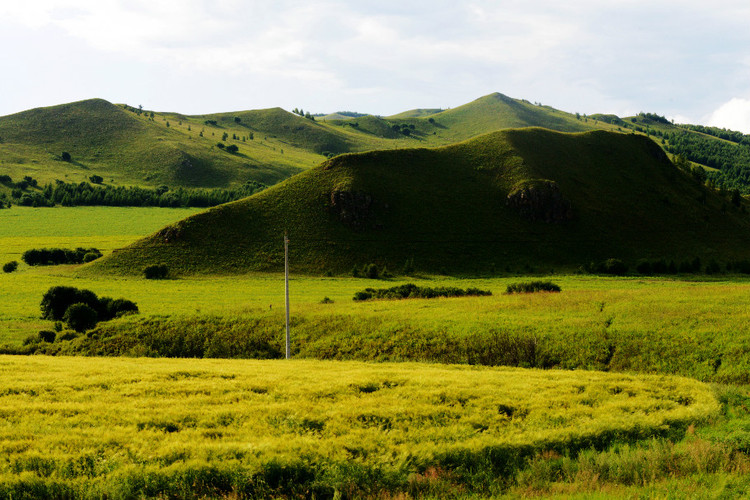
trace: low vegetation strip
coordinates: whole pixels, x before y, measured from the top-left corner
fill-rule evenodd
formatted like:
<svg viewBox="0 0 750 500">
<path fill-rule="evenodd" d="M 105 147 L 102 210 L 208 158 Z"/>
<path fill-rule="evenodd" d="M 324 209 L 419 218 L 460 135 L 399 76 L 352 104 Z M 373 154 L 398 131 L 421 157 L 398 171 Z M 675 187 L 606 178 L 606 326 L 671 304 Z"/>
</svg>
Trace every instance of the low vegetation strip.
<svg viewBox="0 0 750 500">
<path fill-rule="evenodd" d="M 684 378 L 583 372 L 488 369 L 438 365 L 336 363 L 313 361 L 249 361 L 4 357 L 0 357 L 0 406 L 3 416 L 0 432 L 4 460 L 0 464 L 0 496 L 19 497 L 33 492 L 40 497 L 94 498 L 181 497 L 362 497 L 371 495 L 415 493 L 431 481 L 464 493 L 501 491 L 514 483 L 517 472 L 533 454 L 547 450 L 563 454 L 656 436 L 680 437 L 688 426 L 718 413 L 718 403 L 706 385 Z"/>
<path fill-rule="evenodd" d="M 562 287 L 550 281 L 530 281 L 528 282 L 521 282 L 513 283 L 508 285 L 506 291 L 507 294 L 518 293 L 551 292 L 560 292 Z"/>
<path fill-rule="evenodd" d="M 362 301 L 376 299 L 396 299 L 419 298 L 456 297 L 475 296 L 488 296 L 492 295 L 491 291 L 472 288 L 463 289 L 455 287 L 438 287 L 434 288 L 426 287 L 421 287 L 411 283 L 385 289 L 379 289 L 367 288 L 363 291 L 356 292 L 353 299 L 355 301 Z"/>
</svg>

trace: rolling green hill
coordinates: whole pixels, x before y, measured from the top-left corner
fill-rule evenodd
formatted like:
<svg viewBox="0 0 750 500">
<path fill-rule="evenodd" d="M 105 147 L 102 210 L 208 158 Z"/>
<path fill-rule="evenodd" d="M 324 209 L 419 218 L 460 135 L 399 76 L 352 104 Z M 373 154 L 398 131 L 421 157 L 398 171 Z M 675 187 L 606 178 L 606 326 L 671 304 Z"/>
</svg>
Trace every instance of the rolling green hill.
<svg viewBox="0 0 750 500">
<path fill-rule="evenodd" d="M 415 109 L 386 118 L 350 112 L 336 114 L 313 120 L 276 108 L 190 116 L 181 114 L 145 111 L 96 99 L 27 111 L 0 118 L 0 171 L 16 180 L 30 175 L 42 185 L 57 179 L 68 182 L 87 181 L 91 175 L 101 176 L 109 185 L 220 187 L 236 186 L 252 180 L 270 185 L 319 164 L 328 157 L 344 153 L 449 145 L 496 130 L 533 126 L 566 132 L 579 132 L 593 130 L 626 130 L 654 137 L 666 150 L 708 167 L 710 180 L 718 185 L 747 192 L 750 139 L 694 126 L 677 126 L 657 115 L 642 114 L 637 117 L 621 118 L 611 115 L 579 116 L 495 93 L 453 109 Z M 62 161 L 62 152 L 71 153 L 72 161 Z M 218 144 L 238 147 L 234 154 Z M 0 185 L 0 193 L 10 190 Z"/>
<path fill-rule="evenodd" d="M 639 258 L 747 259 L 750 236 L 748 216 L 677 168 L 654 142 L 641 135 L 599 131 L 569 134 L 538 128 L 501 130 L 458 144 L 434 149 L 420 148 L 341 155 L 254 196 L 197 214 L 92 264 L 92 271 L 137 273 L 147 264 L 164 262 L 180 273 L 230 273 L 283 268 L 283 231 L 289 232 L 291 261 L 296 272 L 342 272 L 372 262 L 397 270 L 411 257 L 419 271 L 475 272 L 516 271 L 538 266 L 572 269 L 596 259 L 621 258 L 632 264 Z"/>
<path fill-rule="evenodd" d="M 239 154 L 232 155 L 214 146 L 222 139 L 210 127 L 200 135 L 205 126 L 202 120 L 190 119 L 173 114 L 157 115 L 152 119 L 148 113 L 136 113 L 100 99 L 95 99 L 52 107 L 36 109 L 0 118 L 0 155 L 4 172 L 17 179 L 29 174 L 43 183 L 58 179 L 75 182 L 85 180 L 92 174 L 102 175 L 107 183 L 135 185 L 203 186 L 210 187 L 238 184 L 250 180 L 271 184 L 300 171 L 303 164 L 313 165 L 322 158 L 305 150 L 285 156 L 278 152 L 270 153 L 276 141 L 265 144 L 256 143 L 240 148 Z M 69 163 L 61 159 L 62 152 L 68 152 L 73 159 Z"/>
</svg>

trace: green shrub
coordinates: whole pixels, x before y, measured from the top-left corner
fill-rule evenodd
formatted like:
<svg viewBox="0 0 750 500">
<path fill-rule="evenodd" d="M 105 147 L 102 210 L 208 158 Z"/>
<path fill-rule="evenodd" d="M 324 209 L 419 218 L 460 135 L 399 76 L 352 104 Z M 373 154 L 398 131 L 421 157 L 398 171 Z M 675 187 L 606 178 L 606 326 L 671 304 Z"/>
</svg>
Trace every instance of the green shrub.
<svg viewBox="0 0 750 500">
<path fill-rule="evenodd" d="M 105 321 L 119 317 L 127 314 L 131 314 L 139 312 L 137 305 L 133 302 L 129 300 L 121 298 L 119 299 L 114 299 L 107 297 L 103 297 L 99 299 L 99 306 L 97 309 L 100 321 Z"/>
<path fill-rule="evenodd" d="M 63 317 L 63 320 L 69 327 L 77 332 L 83 332 L 92 328 L 97 324 L 99 318 L 95 309 L 84 303 L 75 303 L 68 307 Z"/>
<path fill-rule="evenodd" d="M 8 273 L 10 273 L 16 271 L 18 266 L 18 262 L 16 261 L 12 261 L 5 263 L 3 266 L 3 272 Z"/>
<path fill-rule="evenodd" d="M 234 145 L 230 145 L 225 148 L 225 151 L 234 154 L 238 153 L 239 150 L 238 146 Z"/>
<path fill-rule="evenodd" d="M 43 330 L 38 333 L 40 341 L 45 342 L 51 343 L 55 341 L 56 336 L 56 332 L 53 331 Z"/>
<path fill-rule="evenodd" d="M 82 263 L 88 263 L 101 257 L 102 256 L 100 252 L 88 252 L 83 256 L 82 261 Z"/>
<path fill-rule="evenodd" d="M 99 301 L 96 295 L 89 290 L 80 290 L 74 287 L 62 286 L 56 286 L 50 288 L 44 295 L 40 305 L 43 319 L 54 320 L 62 320 L 68 308 L 72 305 L 78 303 L 83 303 L 95 310 L 99 305 Z"/>
<path fill-rule="evenodd" d="M 168 267 L 164 264 L 160 264 L 158 265 L 151 265 L 144 268 L 143 272 L 145 279 L 165 279 L 168 274 Z"/>
<path fill-rule="evenodd" d="M 548 292 L 560 292 L 561 288 L 556 284 L 550 281 L 531 281 L 529 282 L 521 282 L 509 284 L 506 289 L 506 294 L 523 293 Z"/>
<path fill-rule="evenodd" d="M 453 287 L 439 287 L 435 288 L 423 287 L 411 283 L 385 289 L 379 289 L 367 288 L 363 291 L 356 292 L 353 299 L 355 301 L 361 301 L 373 299 L 395 299 L 418 298 L 457 297 L 470 296 L 489 296 L 492 292 L 473 288 L 469 288 L 465 290 Z"/>
<path fill-rule="evenodd" d="M 372 263 L 365 266 L 363 270 L 363 274 L 370 279 L 377 279 L 380 277 L 380 273 L 379 269 L 377 265 Z"/>
<path fill-rule="evenodd" d="M 32 249 L 25 251 L 22 255 L 22 260 L 29 266 L 44 265 L 79 264 L 90 261 L 85 261 L 87 254 L 89 259 L 94 260 L 102 256 L 101 251 L 96 248 L 85 248 L 79 247 L 74 250 L 61 248 L 52 248 Z"/>
</svg>

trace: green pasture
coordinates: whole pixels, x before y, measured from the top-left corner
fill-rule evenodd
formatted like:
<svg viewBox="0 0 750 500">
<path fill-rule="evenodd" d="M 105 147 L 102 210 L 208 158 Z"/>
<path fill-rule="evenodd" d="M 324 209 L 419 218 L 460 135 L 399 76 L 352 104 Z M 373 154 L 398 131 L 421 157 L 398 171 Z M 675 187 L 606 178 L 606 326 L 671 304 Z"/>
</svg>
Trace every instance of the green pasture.
<svg viewBox="0 0 750 500">
<path fill-rule="evenodd" d="M 720 408 L 710 388 L 694 381 L 674 377 L 406 364 L 327 363 L 314 361 L 247 361 L 22 357 L 0 357 L 0 405 L 3 417 L 0 427 L 0 492 L 5 498 L 35 492 L 35 496 L 91 498 L 181 497 L 220 497 L 243 498 L 315 496 L 319 498 L 428 493 L 431 488 L 486 494 L 501 492 L 525 462 L 541 451 L 576 454 L 581 450 L 604 447 L 619 439 L 680 438 L 688 427 L 718 415 Z"/>
<path fill-rule="evenodd" d="M 385 280 L 343 277 L 315 277 L 297 273 L 292 261 L 290 287 L 293 360 L 140 359 L 133 356 L 283 357 L 284 283 L 281 273 L 257 273 L 158 280 L 87 273 L 84 266 L 27 267 L 0 276 L 0 344 L 8 351 L 27 349 L 22 340 L 54 325 L 40 318 L 39 302 L 45 291 L 58 284 L 90 289 L 99 295 L 136 301 L 141 313 L 101 324 L 92 333 L 44 345 L 38 351 L 58 356 L 0 356 L 0 448 L 6 460 L 0 464 L 0 497 L 64 497 L 294 497 L 315 494 L 319 497 L 484 498 L 675 498 L 738 497 L 750 487 L 750 392 L 750 279 L 735 276 L 609 277 L 586 275 L 533 276 L 560 284 L 561 293 L 503 294 L 508 285 L 531 277 L 399 276 Z M 15 207 L 0 212 L 0 254 L 4 263 L 32 247 L 96 246 L 107 253 L 195 210 L 102 207 L 37 209 Z M 353 294 L 368 287 L 383 288 L 411 282 L 424 286 L 474 287 L 494 293 L 489 297 L 353 302 Z M 551 368 L 556 370 L 478 367 L 482 364 Z M 667 374 L 683 375 L 720 384 L 709 386 Z M 97 354 L 111 357 L 66 357 L 62 354 Z M 447 365 L 419 364 L 412 361 L 451 363 Z"/>
</svg>

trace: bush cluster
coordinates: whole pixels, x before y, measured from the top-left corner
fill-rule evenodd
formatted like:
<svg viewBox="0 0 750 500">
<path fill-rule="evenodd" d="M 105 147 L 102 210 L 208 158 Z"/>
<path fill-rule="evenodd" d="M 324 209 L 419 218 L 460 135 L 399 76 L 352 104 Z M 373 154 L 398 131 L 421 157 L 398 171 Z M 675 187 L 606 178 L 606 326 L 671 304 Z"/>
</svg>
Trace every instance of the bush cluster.
<svg viewBox="0 0 750 500">
<path fill-rule="evenodd" d="M 506 289 L 506 294 L 523 293 L 548 292 L 560 292 L 561 290 L 560 286 L 550 281 L 530 281 L 528 282 L 521 282 L 509 284 Z"/>
<path fill-rule="evenodd" d="M 25 251 L 22 255 L 22 259 L 28 266 L 46 265 L 79 264 L 92 261 L 102 256 L 102 254 L 97 248 L 83 248 L 79 247 L 74 250 L 69 249 L 53 248 L 33 249 Z"/>
<path fill-rule="evenodd" d="M 138 306 L 133 302 L 124 298 L 116 299 L 105 297 L 98 298 L 95 293 L 89 290 L 65 286 L 52 287 L 44 294 L 40 306 L 43 319 L 57 321 L 62 320 L 71 328 L 80 332 L 91 328 L 101 321 L 107 321 L 126 314 L 138 312 Z"/>
<path fill-rule="evenodd" d="M 355 301 L 362 301 L 376 299 L 395 299 L 418 298 L 457 297 L 470 296 L 487 296 L 492 295 L 491 291 L 474 288 L 461 289 L 454 287 L 437 287 L 435 288 L 423 287 L 411 283 L 385 289 L 379 289 L 367 288 L 363 291 L 356 292 L 353 299 Z"/>
<path fill-rule="evenodd" d="M 16 261 L 12 261 L 5 263 L 3 266 L 3 272 L 8 273 L 10 273 L 16 271 L 18 266 L 18 262 Z"/>
<path fill-rule="evenodd" d="M 168 266 L 164 264 L 157 265 L 150 265 L 144 268 L 143 273 L 146 279 L 163 279 L 167 278 L 168 274 Z"/>
</svg>

